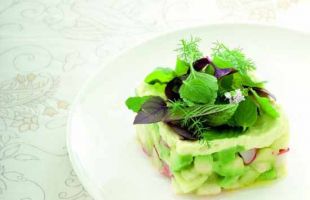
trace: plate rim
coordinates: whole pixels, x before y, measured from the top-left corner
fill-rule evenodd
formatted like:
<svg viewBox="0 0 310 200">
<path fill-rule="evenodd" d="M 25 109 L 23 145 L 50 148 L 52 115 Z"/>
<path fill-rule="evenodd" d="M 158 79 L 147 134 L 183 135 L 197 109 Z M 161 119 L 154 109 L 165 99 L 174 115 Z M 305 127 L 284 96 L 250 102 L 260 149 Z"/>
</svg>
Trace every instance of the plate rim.
<svg viewBox="0 0 310 200">
<path fill-rule="evenodd" d="M 90 183 L 93 182 L 89 176 L 82 175 L 83 167 L 80 163 L 74 152 L 72 146 L 72 137 L 74 134 L 71 129 L 72 125 L 72 119 L 76 110 L 79 101 L 94 78 L 105 69 L 106 66 L 114 61 L 119 57 L 147 43 L 165 36 L 188 30 L 202 29 L 223 27 L 232 26 L 240 27 L 240 26 L 248 28 L 252 27 L 255 28 L 265 28 L 269 29 L 282 30 L 288 32 L 305 36 L 310 38 L 310 32 L 308 32 L 282 26 L 266 24 L 256 23 L 213 23 L 215 24 L 210 24 L 194 26 L 190 26 L 172 30 L 162 33 L 157 34 L 144 40 L 138 42 L 134 44 L 107 58 L 105 62 L 101 64 L 99 68 L 94 71 L 86 80 L 82 85 L 81 89 L 78 92 L 73 99 L 68 115 L 66 123 L 66 145 L 69 159 L 73 169 L 79 180 L 84 189 L 88 192 L 90 196 L 96 200 L 104 200 L 99 196 L 97 191 L 96 193 L 94 189 L 101 190 L 101 188 L 95 184 Z"/>
</svg>

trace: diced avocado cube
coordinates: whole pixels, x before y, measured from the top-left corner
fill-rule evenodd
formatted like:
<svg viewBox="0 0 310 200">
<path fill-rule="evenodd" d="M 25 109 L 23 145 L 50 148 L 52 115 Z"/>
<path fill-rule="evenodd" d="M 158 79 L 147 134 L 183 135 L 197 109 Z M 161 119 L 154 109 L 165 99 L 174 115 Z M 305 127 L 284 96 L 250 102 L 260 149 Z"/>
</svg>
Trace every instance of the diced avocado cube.
<svg viewBox="0 0 310 200">
<path fill-rule="evenodd" d="M 277 172 L 275 168 L 273 168 L 265 172 L 258 177 L 258 180 L 273 180 L 277 178 L 278 176 Z"/>
<path fill-rule="evenodd" d="M 148 155 L 152 155 L 153 147 L 154 145 L 153 140 L 149 131 L 147 125 L 138 125 L 136 126 L 138 139 L 141 144 L 143 149 Z"/>
<path fill-rule="evenodd" d="M 260 175 L 256 170 L 249 166 L 246 166 L 244 174 L 242 175 L 241 176 L 239 179 L 240 184 L 245 186 L 250 184 L 254 182 L 255 182 L 255 181 L 259 176 Z"/>
<path fill-rule="evenodd" d="M 194 191 L 200 187 L 208 178 L 208 176 L 206 175 L 202 175 L 198 176 L 194 179 L 190 181 L 185 180 L 182 176 L 180 172 L 175 172 L 174 174 L 174 178 L 177 184 L 183 192 L 184 193 L 189 193 Z"/>
<path fill-rule="evenodd" d="M 193 161 L 193 156 L 189 155 L 180 155 L 175 152 L 176 151 L 171 151 L 170 158 L 170 162 L 172 171 L 179 171 L 191 165 Z"/>
<path fill-rule="evenodd" d="M 263 161 L 272 162 L 272 164 L 275 160 L 275 155 L 273 154 L 273 150 L 270 148 L 262 148 L 264 149 L 259 149 L 256 157 L 254 161 L 255 162 L 265 162 Z"/>
<path fill-rule="evenodd" d="M 235 156 L 237 157 L 233 160 L 227 163 L 217 162 L 214 163 L 213 167 L 215 172 L 222 176 L 227 176 L 232 177 L 242 175 L 244 171 L 244 164 L 242 159 L 238 156 Z"/>
<path fill-rule="evenodd" d="M 159 143 L 158 148 L 158 150 L 160 158 L 166 161 L 168 161 L 170 157 L 170 150 L 167 146 L 162 143 Z"/>
<path fill-rule="evenodd" d="M 204 156 L 196 156 L 194 162 L 194 167 L 196 171 L 202 174 L 206 174 L 209 175 L 212 171 L 212 169 L 213 159 L 211 155 L 208 155 Z"/>
<path fill-rule="evenodd" d="M 253 163 L 249 166 L 251 166 L 260 173 L 263 173 L 269 170 L 273 167 L 271 163 L 269 162 L 257 162 Z"/>
<path fill-rule="evenodd" d="M 234 147 L 227 149 L 221 151 L 216 153 L 213 155 L 215 160 L 222 163 L 226 163 L 230 162 L 236 158 L 236 153 L 243 150 L 243 148 L 239 146 L 235 146 L 237 147 Z"/>
<path fill-rule="evenodd" d="M 240 187 L 240 184 L 238 182 L 239 176 L 227 176 L 225 177 L 221 180 L 220 180 L 219 184 L 222 188 L 227 189 L 234 189 Z"/>
<path fill-rule="evenodd" d="M 197 195 L 215 195 L 220 193 L 221 192 L 221 188 L 218 184 L 214 183 L 207 183 L 209 182 L 205 183 L 200 187 L 198 189 L 196 192 Z"/>
<path fill-rule="evenodd" d="M 250 166 L 251 166 L 260 173 L 263 173 L 269 170 L 274 166 L 275 162 L 275 155 L 273 154 L 273 150 L 270 148 L 262 148 L 264 149 L 259 149 L 257 155 L 255 159 L 251 164 Z"/>
<path fill-rule="evenodd" d="M 189 181 L 193 180 L 200 175 L 195 169 L 194 167 L 189 167 L 191 168 L 187 168 L 180 171 L 181 176 L 186 180 Z"/>
</svg>

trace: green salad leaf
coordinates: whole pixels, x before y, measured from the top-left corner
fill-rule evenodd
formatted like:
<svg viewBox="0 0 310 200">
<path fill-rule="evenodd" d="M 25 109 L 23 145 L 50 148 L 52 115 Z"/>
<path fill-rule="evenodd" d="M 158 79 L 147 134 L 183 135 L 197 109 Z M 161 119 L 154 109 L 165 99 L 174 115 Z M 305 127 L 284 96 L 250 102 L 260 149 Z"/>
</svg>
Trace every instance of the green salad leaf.
<svg viewBox="0 0 310 200">
<path fill-rule="evenodd" d="M 178 77 L 183 75 L 187 73 L 189 69 L 189 64 L 182 60 L 178 57 L 176 62 L 175 73 L 177 77 L 178 75 Z"/>
<path fill-rule="evenodd" d="M 240 102 L 238 107 L 235 113 L 234 118 L 235 123 L 245 129 L 254 125 L 257 119 L 258 115 L 257 108 L 258 110 L 257 106 L 251 97 L 247 97 L 244 101 Z"/>
<path fill-rule="evenodd" d="M 161 68 L 156 68 L 154 71 L 147 75 L 147 76 L 144 81 L 149 84 L 161 83 L 167 83 L 173 79 L 174 77 L 175 79 L 175 71 L 170 68 L 163 68 L 159 67 Z"/>
<path fill-rule="evenodd" d="M 233 75 L 233 82 L 232 84 L 233 88 L 237 89 L 242 87 L 244 86 L 248 87 L 252 87 L 263 88 L 265 82 L 257 82 L 252 79 L 250 75 L 246 74 L 237 73 Z"/>
<path fill-rule="evenodd" d="M 182 99 L 188 101 L 199 104 L 213 104 L 215 101 L 217 96 L 218 86 L 217 79 L 213 76 L 205 73 L 197 72 L 193 70 L 190 76 L 184 81 L 179 91 Z"/>
<path fill-rule="evenodd" d="M 272 103 L 270 99 L 266 97 L 261 97 L 257 94 L 255 90 L 251 89 L 251 91 L 253 94 L 255 98 L 258 103 L 261 110 L 265 113 L 273 118 L 275 118 L 279 117 L 279 113 L 275 107 Z"/>
<path fill-rule="evenodd" d="M 234 115 L 238 107 L 238 104 L 225 104 L 223 105 L 227 105 L 227 109 L 220 112 L 215 113 L 211 115 L 206 116 L 205 118 L 208 125 L 213 127 L 217 126 L 221 126 L 222 125 L 227 124 L 227 123 Z"/>
<path fill-rule="evenodd" d="M 145 102 L 151 98 L 151 96 L 144 96 L 142 97 L 130 97 L 125 101 L 126 105 L 128 108 L 129 109 L 135 112 L 139 112 L 140 111 L 142 106 Z"/>
</svg>

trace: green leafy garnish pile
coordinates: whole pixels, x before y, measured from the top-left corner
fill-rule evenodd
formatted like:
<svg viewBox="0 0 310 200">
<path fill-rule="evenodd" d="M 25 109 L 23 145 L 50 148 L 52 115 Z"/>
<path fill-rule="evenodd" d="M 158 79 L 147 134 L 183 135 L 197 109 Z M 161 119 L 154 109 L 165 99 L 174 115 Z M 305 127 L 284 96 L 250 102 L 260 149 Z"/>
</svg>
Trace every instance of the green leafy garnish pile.
<svg viewBox="0 0 310 200">
<path fill-rule="evenodd" d="M 254 63 L 239 49 L 230 49 L 222 43 L 215 43 L 211 51 L 212 58 L 204 57 L 199 48 L 200 39 L 196 38 L 191 38 L 188 40 L 181 40 L 177 50 L 178 54 L 175 69 L 167 68 L 157 68 L 146 77 L 144 81 L 147 86 L 157 91 L 158 96 L 137 96 L 128 98 L 126 104 L 128 108 L 137 113 L 134 124 L 147 124 L 161 122 L 168 124 L 172 129 L 184 139 L 191 140 L 198 140 L 205 139 L 215 133 L 219 134 L 221 130 L 228 130 L 234 134 L 241 134 L 256 123 L 258 118 L 267 115 L 272 119 L 278 118 L 279 114 L 271 94 L 264 88 L 264 82 L 257 81 L 252 75 L 255 69 Z"/>
</svg>

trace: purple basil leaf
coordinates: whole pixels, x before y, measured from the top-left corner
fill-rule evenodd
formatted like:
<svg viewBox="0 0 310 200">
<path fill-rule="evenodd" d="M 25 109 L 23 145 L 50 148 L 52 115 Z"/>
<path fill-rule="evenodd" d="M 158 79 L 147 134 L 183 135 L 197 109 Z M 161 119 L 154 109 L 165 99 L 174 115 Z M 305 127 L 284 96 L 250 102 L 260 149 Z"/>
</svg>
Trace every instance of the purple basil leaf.
<svg viewBox="0 0 310 200">
<path fill-rule="evenodd" d="M 229 75 L 233 73 L 238 72 L 233 68 L 228 68 L 222 69 L 215 66 L 214 65 L 215 73 L 215 77 L 219 79 L 223 77 L 224 76 Z"/>
<path fill-rule="evenodd" d="M 202 58 L 198 60 L 196 60 L 193 64 L 194 69 L 198 71 L 200 71 L 206 66 L 211 63 L 211 62 L 208 57 L 203 57 L 205 58 Z"/>
<path fill-rule="evenodd" d="M 257 92 L 259 96 L 266 97 L 270 97 L 275 100 L 276 100 L 276 97 L 271 93 L 267 90 L 263 88 L 254 87 L 253 89 Z"/>
<path fill-rule="evenodd" d="M 182 137 L 183 140 L 197 140 L 198 138 L 196 137 L 189 131 L 184 128 L 181 127 L 181 126 L 174 123 L 167 123 L 168 126 L 177 134 Z"/>
<path fill-rule="evenodd" d="M 175 78 L 169 82 L 168 83 L 165 89 L 165 94 L 168 99 L 174 101 L 179 100 L 180 98 L 179 90 L 183 82 L 181 78 L 179 77 L 177 77 Z"/>
<path fill-rule="evenodd" d="M 134 123 L 135 124 L 146 124 L 155 123 L 161 121 L 166 116 L 168 109 L 168 108 L 165 101 L 162 98 L 158 97 L 152 97 L 144 103 L 141 108 L 141 111 L 139 111 L 135 118 Z"/>
</svg>

